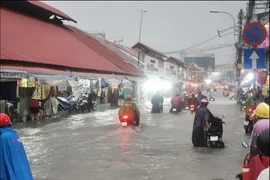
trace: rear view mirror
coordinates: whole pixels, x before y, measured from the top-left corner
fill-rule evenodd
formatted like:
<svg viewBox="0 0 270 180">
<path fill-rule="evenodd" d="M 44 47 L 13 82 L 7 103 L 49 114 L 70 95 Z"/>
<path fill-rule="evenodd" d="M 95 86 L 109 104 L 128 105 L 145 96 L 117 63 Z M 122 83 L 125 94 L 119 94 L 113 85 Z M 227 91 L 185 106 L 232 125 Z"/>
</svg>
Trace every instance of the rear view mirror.
<svg viewBox="0 0 270 180">
<path fill-rule="evenodd" d="M 249 142 L 248 144 L 245 140 L 243 143 L 242 141 L 242 145 L 244 148 L 248 148 L 249 146 Z"/>
</svg>

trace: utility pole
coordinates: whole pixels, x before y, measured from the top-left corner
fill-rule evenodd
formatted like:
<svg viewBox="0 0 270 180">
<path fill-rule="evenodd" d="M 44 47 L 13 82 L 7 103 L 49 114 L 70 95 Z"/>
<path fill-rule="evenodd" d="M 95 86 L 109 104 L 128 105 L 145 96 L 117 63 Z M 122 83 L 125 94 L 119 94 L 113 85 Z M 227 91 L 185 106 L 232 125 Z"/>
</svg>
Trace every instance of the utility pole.
<svg viewBox="0 0 270 180">
<path fill-rule="evenodd" d="M 140 27 L 139 34 L 139 41 L 138 41 L 140 44 L 141 37 L 142 23 L 143 17 L 143 13 L 146 13 L 148 11 L 144 10 L 139 10 L 141 13 Z M 141 54 L 140 56 L 140 50 L 138 50 L 138 66 L 139 66 Z"/>
<path fill-rule="evenodd" d="M 141 13 L 140 28 L 139 35 L 139 43 L 141 38 L 142 22 L 143 18 L 143 13 L 146 13 L 148 11 L 144 10 L 139 10 Z"/>
<path fill-rule="evenodd" d="M 238 37 L 238 43 L 236 43 L 236 46 L 235 44 L 237 51 L 237 60 L 235 66 L 236 64 L 236 75 L 237 79 L 239 79 L 240 75 L 241 68 L 239 68 L 239 64 L 242 64 L 242 55 L 243 51 L 242 44 L 242 31 L 243 19 L 244 15 L 243 13 L 243 9 L 240 9 L 240 11 L 238 15 L 239 27 L 238 34 L 239 32 Z M 240 81 L 238 80 L 238 86 L 240 85 Z"/>
</svg>

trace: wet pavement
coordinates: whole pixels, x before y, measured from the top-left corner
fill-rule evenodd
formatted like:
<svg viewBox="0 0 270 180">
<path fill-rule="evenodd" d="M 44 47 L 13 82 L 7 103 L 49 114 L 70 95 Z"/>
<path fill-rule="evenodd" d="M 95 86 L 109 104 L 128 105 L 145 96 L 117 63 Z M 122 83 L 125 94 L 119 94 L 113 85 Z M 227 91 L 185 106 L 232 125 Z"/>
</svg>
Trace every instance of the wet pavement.
<svg viewBox="0 0 270 180">
<path fill-rule="evenodd" d="M 168 100 L 165 102 L 163 114 L 150 114 L 150 102 L 140 106 L 142 131 L 138 132 L 130 128 L 126 128 L 118 127 L 119 123 L 116 109 L 85 114 L 75 115 L 63 120 L 41 126 L 32 127 L 28 127 L 17 129 L 23 140 L 35 179 L 36 180 L 141 180 L 145 179 L 152 180 L 174 180 L 178 179 L 189 180 L 227 180 L 234 179 L 235 175 L 241 171 L 241 164 L 247 150 L 242 147 L 241 142 L 250 139 L 244 135 L 243 122 L 243 113 L 240 113 L 235 101 L 230 101 L 224 98 L 219 91 L 215 102 L 210 102 L 209 107 L 213 114 L 219 116 L 226 113 L 223 139 L 226 145 L 225 149 L 193 148 L 191 141 L 191 134 L 194 115 L 187 111 L 177 114 L 168 114 L 170 105 Z"/>
</svg>

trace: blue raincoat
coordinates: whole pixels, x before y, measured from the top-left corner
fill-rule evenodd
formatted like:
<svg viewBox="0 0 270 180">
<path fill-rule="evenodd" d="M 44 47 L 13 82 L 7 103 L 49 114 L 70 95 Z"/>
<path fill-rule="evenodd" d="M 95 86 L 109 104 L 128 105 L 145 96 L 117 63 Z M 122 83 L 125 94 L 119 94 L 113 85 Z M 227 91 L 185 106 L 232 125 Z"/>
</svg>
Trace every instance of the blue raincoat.
<svg viewBox="0 0 270 180">
<path fill-rule="evenodd" d="M 19 136 L 18 135 L 10 126 L 3 126 L 5 127 L 0 127 L 0 180 L 33 180 L 33 179 L 29 163 L 25 152 L 24 147 Z"/>
</svg>

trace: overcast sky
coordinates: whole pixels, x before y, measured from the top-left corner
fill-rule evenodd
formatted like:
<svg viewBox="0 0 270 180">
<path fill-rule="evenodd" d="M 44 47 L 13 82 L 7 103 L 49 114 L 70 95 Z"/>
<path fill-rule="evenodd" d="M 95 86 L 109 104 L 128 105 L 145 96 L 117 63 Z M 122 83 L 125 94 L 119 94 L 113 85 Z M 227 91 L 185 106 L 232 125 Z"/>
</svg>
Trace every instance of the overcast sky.
<svg viewBox="0 0 270 180">
<path fill-rule="evenodd" d="M 98 2 L 84 1 L 78 2 L 66 1 L 46 1 L 46 3 L 62 11 L 79 22 L 77 23 L 68 23 L 84 30 L 96 32 L 100 31 L 104 31 L 108 40 L 123 38 L 122 44 L 130 47 L 137 43 L 138 39 L 140 23 L 140 13 L 138 10 L 143 9 L 148 11 L 144 15 L 142 29 L 141 42 L 153 48 L 162 52 L 181 50 L 202 42 L 216 35 L 218 30 L 226 29 L 233 26 L 233 20 L 228 14 L 219 14 L 209 13 L 209 10 L 218 10 L 225 11 L 233 15 L 237 24 L 238 20 L 237 15 L 241 9 L 246 10 L 247 1 L 231 1 L 227 2 L 223 1 L 215 2 L 186 2 L 182 1 L 168 2 L 164 1 L 152 2 L 104 2 Z M 233 61 L 233 50 L 231 46 L 225 48 L 206 52 L 208 53 L 214 53 L 216 57 L 216 64 L 225 64 Z M 224 37 L 214 39 L 196 48 L 200 48 L 218 46 L 223 43 L 233 44 L 237 38 L 231 34 Z M 179 58 L 179 54 L 170 54 L 172 55 Z M 230 30 L 228 33 L 234 31 Z"/>
</svg>

